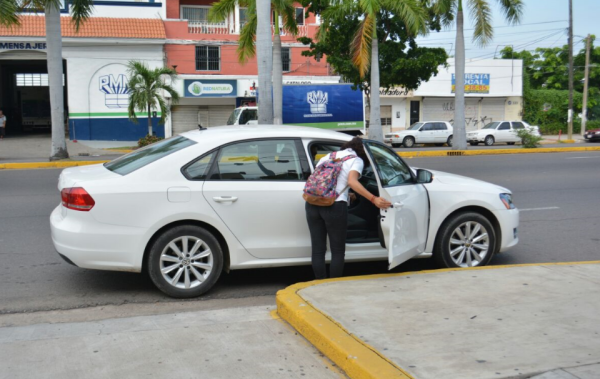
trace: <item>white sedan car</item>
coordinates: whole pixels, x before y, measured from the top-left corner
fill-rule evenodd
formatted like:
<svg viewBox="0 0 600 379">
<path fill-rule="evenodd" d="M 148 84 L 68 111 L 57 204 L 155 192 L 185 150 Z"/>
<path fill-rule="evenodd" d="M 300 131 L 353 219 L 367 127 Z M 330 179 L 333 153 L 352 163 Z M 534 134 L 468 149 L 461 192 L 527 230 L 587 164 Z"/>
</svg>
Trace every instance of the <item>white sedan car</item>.
<svg viewBox="0 0 600 379">
<path fill-rule="evenodd" d="M 170 296 L 184 298 L 199 296 L 213 286 L 223 271 L 252 268 L 311 264 L 311 245 L 302 196 L 304 184 L 314 167 L 314 162 L 324 154 L 336 150 L 351 137 L 341 133 L 313 128 L 253 125 L 220 127 L 188 132 L 133 152 L 108 163 L 62 170 L 58 185 L 63 202 L 50 215 L 52 240 L 58 253 L 68 262 L 82 268 L 139 272 L 147 272 L 157 287 Z M 510 190 L 489 183 L 445 173 L 411 169 L 395 152 L 382 144 L 365 139 L 364 145 L 369 157 L 361 181 L 372 192 L 389 200 L 394 208 L 380 211 L 367 200 L 360 198 L 349 206 L 346 260 L 351 261 L 388 260 L 392 268 L 413 257 L 432 257 L 443 267 L 461 267 L 486 265 L 495 254 L 518 244 L 519 211 L 513 206 Z"/>
<path fill-rule="evenodd" d="M 435 144 L 438 146 L 442 146 L 445 144 L 452 147 L 453 127 L 449 122 L 443 121 L 429 121 L 425 122 L 419 122 L 415 123 L 405 130 L 399 132 L 387 133 L 384 137 L 384 142 L 391 144 L 393 148 L 403 146 L 406 148 L 414 147 L 415 144 Z"/>
<path fill-rule="evenodd" d="M 528 129 L 535 135 L 540 136 L 539 129 L 537 126 L 531 126 L 523 121 L 499 121 L 489 123 L 479 130 L 467 132 L 467 141 L 473 146 L 475 146 L 482 142 L 487 146 L 491 146 L 495 143 L 506 143 L 509 145 L 513 145 L 517 142 L 521 142 L 521 138 L 518 138 L 517 131 L 521 129 Z"/>
</svg>

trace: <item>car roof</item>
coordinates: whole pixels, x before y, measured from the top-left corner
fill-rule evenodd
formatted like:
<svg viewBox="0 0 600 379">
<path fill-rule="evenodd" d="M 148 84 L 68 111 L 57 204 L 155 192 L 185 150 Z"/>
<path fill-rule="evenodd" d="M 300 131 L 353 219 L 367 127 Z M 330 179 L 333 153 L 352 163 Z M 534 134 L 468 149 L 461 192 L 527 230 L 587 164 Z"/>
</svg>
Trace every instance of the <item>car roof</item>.
<svg viewBox="0 0 600 379">
<path fill-rule="evenodd" d="M 298 138 L 321 139 L 333 139 L 343 141 L 352 140 L 352 136 L 340 132 L 312 127 L 307 127 L 284 125 L 229 125 L 227 126 L 210 127 L 203 130 L 195 130 L 182 133 L 181 135 L 197 142 L 210 142 L 220 144 L 235 141 L 258 138 Z"/>
</svg>

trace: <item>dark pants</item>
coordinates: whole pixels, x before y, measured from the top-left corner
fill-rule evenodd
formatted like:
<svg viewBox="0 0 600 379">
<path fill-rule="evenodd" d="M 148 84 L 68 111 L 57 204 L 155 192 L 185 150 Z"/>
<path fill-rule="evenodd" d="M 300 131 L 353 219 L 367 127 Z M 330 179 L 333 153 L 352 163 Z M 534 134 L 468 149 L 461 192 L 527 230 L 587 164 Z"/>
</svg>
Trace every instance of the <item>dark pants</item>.
<svg viewBox="0 0 600 379">
<path fill-rule="evenodd" d="M 5 133 L 5 127 L 0 127 L 0 137 L 4 137 Z"/>
<path fill-rule="evenodd" d="M 346 202 L 340 201 L 329 207 L 317 206 L 306 203 L 306 216 L 311 237 L 312 251 L 312 265 L 316 279 L 322 279 L 327 278 L 325 259 L 327 235 L 329 239 L 331 251 L 330 278 L 342 277 L 344 264 L 347 226 L 347 218 L 348 206 Z"/>
</svg>

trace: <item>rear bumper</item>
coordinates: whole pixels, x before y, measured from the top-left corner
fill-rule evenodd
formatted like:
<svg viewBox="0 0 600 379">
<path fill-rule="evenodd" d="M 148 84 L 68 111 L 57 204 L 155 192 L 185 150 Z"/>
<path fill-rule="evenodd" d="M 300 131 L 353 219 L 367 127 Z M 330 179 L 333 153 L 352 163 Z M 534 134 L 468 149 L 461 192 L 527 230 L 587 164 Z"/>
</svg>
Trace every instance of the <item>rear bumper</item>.
<svg viewBox="0 0 600 379">
<path fill-rule="evenodd" d="M 500 247 L 499 252 L 503 252 L 513 247 L 518 244 L 519 240 L 518 236 L 519 218 L 519 210 L 515 208 L 510 210 L 501 210 L 493 212 L 497 219 L 499 223 L 501 230 L 501 236 Z"/>
<path fill-rule="evenodd" d="M 60 204 L 52 213 L 50 217 L 51 237 L 56 250 L 67 262 L 82 268 L 117 271 L 141 272 L 140 262 L 142 262 L 140 255 L 143 255 L 144 247 L 140 247 L 145 234 L 146 229 L 103 224 L 95 221 L 91 215 L 84 212 L 65 210 Z M 70 212 L 69 216 L 65 218 L 66 212 Z"/>
</svg>

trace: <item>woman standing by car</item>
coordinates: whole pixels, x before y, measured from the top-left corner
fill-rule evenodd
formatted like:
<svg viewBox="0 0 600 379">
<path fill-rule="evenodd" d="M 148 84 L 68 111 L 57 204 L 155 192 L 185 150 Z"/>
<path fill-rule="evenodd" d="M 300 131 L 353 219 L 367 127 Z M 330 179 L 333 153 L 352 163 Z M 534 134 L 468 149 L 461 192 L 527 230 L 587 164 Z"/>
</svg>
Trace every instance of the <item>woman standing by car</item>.
<svg viewBox="0 0 600 379">
<path fill-rule="evenodd" d="M 364 163 L 367 159 L 362 140 L 356 136 L 350 141 L 346 142 L 335 155 L 336 160 L 354 156 L 344 161 L 340 172 L 337 177 L 336 191 L 339 195 L 332 206 L 317 206 L 307 202 L 305 207 L 307 221 L 311 237 L 312 253 L 312 266 L 317 280 L 327 278 L 325 259 L 327 235 L 329 236 L 331 253 L 330 278 L 342 277 L 344 267 L 348 213 L 349 188 L 370 201 L 380 209 L 388 209 L 392 204 L 384 199 L 372 194 L 358 181 L 364 168 Z M 331 159 L 331 154 L 328 154 L 319 161 L 315 168 Z"/>
</svg>

